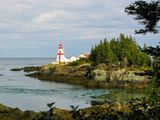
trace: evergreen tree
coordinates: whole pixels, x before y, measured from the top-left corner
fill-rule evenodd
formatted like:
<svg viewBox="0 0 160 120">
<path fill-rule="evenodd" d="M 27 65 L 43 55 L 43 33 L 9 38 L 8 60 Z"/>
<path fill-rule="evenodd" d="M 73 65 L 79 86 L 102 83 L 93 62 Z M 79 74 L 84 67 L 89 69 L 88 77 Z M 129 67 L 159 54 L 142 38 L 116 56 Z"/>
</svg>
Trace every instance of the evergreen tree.
<svg viewBox="0 0 160 120">
<path fill-rule="evenodd" d="M 104 56 L 103 60 L 104 59 L 103 63 L 108 64 L 115 62 L 114 61 L 114 55 L 112 49 L 111 50 L 110 45 L 108 41 L 107 42 L 105 38 L 103 46 L 103 58 Z"/>
<path fill-rule="evenodd" d="M 116 41 L 115 38 L 110 41 L 110 46 L 114 54 L 114 57 L 115 61 L 119 61 L 117 60 L 120 59 L 120 46 L 119 41 Z"/>
<path fill-rule="evenodd" d="M 149 56 L 145 53 L 143 53 L 140 47 L 131 36 L 125 36 L 124 34 L 120 34 L 120 36 L 118 40 L 112 39 L 109 43 L 105 38 L 102 42 L 102 39 L 99 44 L 94 47 L 92 47 L 91 51 L 90 60 L 98 64 L 104 63 L 108 65 L 108 64 L 121 63 L 121 65 L 126 66 L 137 66 L 144 65 L 146 66 L 150 64 L 150 60 Z"/>
<path fill-rule="evenodd" d="M 148 32 L 157 33 L 158 31 L 158 23 L 160 19 L 160 0 L 148 2 L 142 0 L 138 0 L 136 1 L 128 6 L 128 7 L 125 8 L 125 12 L 129 15 L 134 15 L 135 17 L 134 19 L 138 21 L 139 23 L 144 25 L 144 28 L 137 31 L 136 29 L 135 33 L 142 34 L 144 34 Z"/>
</svg>

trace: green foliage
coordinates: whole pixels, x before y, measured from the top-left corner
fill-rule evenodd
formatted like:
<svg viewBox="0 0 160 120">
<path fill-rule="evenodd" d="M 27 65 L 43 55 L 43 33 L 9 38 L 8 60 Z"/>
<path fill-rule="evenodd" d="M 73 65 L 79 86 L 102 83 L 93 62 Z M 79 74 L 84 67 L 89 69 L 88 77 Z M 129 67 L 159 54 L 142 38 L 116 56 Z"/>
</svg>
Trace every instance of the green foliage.
<svg viewBox="0 0 160 120">
<path fill-rule="evenodd" d="M 98 64 L 104 63 L 108 65 L 109 64 L 116 62 L 116 56 L 113 52 L 110 46 L 110 44 L 106 39 L 103 41 L 101 40 L 99 44 L 97 46 L 93 47 L 91 51 L 90 60 L 97 63 Z"/>
<path fill-rule="evenodd" d="M 106 106 L 108 107 L 104 107 L 104 105 L 98 105 L 94 107 L 87 110 L 82 110 L 77 108 L 80 106 L 73 107 L 75 106 L 71 106 L 71 111 L 67 113 L 70 117 L 66 120 L 159 120 L 160 118 L 160 102 L 157 102 L 157 104 L 151 104 L 151 102 L 144 98 L 140 98 L 142 99 L 131 99 L 128 103 L 127 102 L 128 106 L 126 111 L 119 109 L 118 110 L 114 103 L 108 103 L 107 101 Z M 54 106 L 53 108 L 54 103 L 52 104 L 48 104 L 48 108 L 49 106 L 50 110 L 46 112 L 35 113 L 30 111 L 25 111 L 23 112 L 18 109 L 8 109 L 7 112 L 3 111 L 4 112 L 0 111 L 0 119 L 3 120 L 65 120 L 61 117 L 65 117 L 60 114 L 62 116 L 57 115 Z"/>
<path fill-rule="evenodd" d="M 144 98 L 140 98 L 142 99 L 131 99 L 128 103 L 129 107 L 129 111 L 127 112 L 116 110 L 113 105 L 114 104 L 109 104 L 109 107 L 107 109 L 103 107 L 103 105 L 98 106 L 92 110 L 90 114 L 83 112 L 76 107 L 71 108 L 73 109 L 73 111 L 72 116 L 73 120 L 159 120 L 160 118 L 160 113 L 159 115 L 160 110 L 160 106 L 159 104 L 153 105 L 151 105 L 149 101 L 148 101 Z"/>
<path fill-rule="evenodd" d="M 152 54 L 153 59 L 152 62 L 153 66 L 152 70 L 153 68 L 152 73 L 152 83 L 149 87 L 150 95 L 150 100 L 152 103 L 153 104 L 157 104 L 160 100 L 160 46 L 155 46 L 157 47 L 146 47 L 144 50 L 144 52 L 149 53 L 151 56 Z"/>
<path fill-rule="evenodd" d="M 72 110 L 72 116 L 73 120 L 86 120 L 85 116 L 86 114 L 86 112 L 83 112 L 77 108 L 80 106 L 73 107 L 75 106 L 70 106 Z"/>
<path fill-rule="evenodd" d="M 105 63 L 106 65 L 113 64 L 117 64 L 121 63 L 122 66 L 146 66 L 150 64 L 150 59 L 148 55 L 142 51 L 140 47 L 131 36 L 125 36 L 122 34 L 120 34 L 120 36 L 118 40 L 112 39 L 109 43 L 105 38 L 102 42 L 102 39 L 99 44 L 94 47 L 92 47 L 90 58 L 91 61 L 96 63 L 98 64 Z"/>
<path fill-rule="evenodd" d="M 154 72 L 157 73 L 157 72 L 160 68 L 160 44 L 155 47 L 145 47 L 143 51 L 146 52 L 146 53 L 151 55 L 152 57 L 152 64 L 154 68 Z"/>
<path fill-rule="evenodd" d="M 156 57 L 160 57 L 160 45 L 155 46 L 157 47 L 150 47 L 152 46 L 148 47 L 145 47 L 143 51 L 151 55 Z"/>
<path fill-rule="evenodd" d="M 78 60 L 74 61 L 68 64 L 71 66 L 76 66 L 88 63 L 90 63 L 90 60 L 87 58 L 81 58 Z"/>
<path fill-rule="evenodd" d="M 0 105 L 0 120 L 39 120 L 37 119 L 39 116 L 39 114 L 32 111 L 24 111 L 24 112 L 20 110 L 17 108 L 10 108 L 5 106 L 1 104 Z"/>
<path fill-rule="evenodd" d="M 53 105 L 56 103 L 54 102 L 50 103 L 48 103 L 47 106 L 49 107 L 49 111 L 45 112 L 41 112 L 41 116 L 38 118 L 36 119 L 39 120 L 64 120 L 62 118 L 54 113 L 55 109 L 55 107 Z"/>
<path fill-rule="evenodd" d="M 145 26 L 146 27 L 137 31 L 136 29 L 135 33 L 140 34 L 147 34 L 145 33 L 150 32 L 157 33 L 158 31 L 158 23 L 160 19 L 160 0 L 154 0 L 156 1 L 147 2 L 142 0 L 138 0 L 136 1 L 128 6 L 128 7 L 125 8 L 125 12 L 129 15 L 134 15 L 135 17 L 134 19 L 138 21 L 141 24 Z"/>
<path fill-rule="evenodd" d="M 150 104 L 150 101 L 149 101 L 144 98 L 140 99 L 134 99 L 129 102 L 129 105 L 131 112 L 127 115 L 130 119 L 135 120 L 140 120 L 138 119 L 145 120 L 152 120 L 150 119 L 156 120 L 160 119 L 160 115 L 158 114 L 160 111 L 160 105 L 158 104 L 154 105 Z"/>
</svg>

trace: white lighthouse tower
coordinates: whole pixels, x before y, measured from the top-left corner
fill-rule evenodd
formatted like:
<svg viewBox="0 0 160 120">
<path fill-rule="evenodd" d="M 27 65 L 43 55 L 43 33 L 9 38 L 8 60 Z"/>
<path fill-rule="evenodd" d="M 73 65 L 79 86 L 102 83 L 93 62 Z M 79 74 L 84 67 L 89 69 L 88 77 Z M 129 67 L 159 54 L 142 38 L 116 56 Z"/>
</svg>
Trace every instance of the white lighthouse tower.
<svg viewBox="0 0 160 120">
<path fill-rule="evenodd" d="M 64 52 L 62 42 L 61 44 L 60 42 L 59 47 L 57 54 L 57 61 L 59 64 L 62 63 L 66 62 L 66 59 L 64 55 Z"/>
</svg>

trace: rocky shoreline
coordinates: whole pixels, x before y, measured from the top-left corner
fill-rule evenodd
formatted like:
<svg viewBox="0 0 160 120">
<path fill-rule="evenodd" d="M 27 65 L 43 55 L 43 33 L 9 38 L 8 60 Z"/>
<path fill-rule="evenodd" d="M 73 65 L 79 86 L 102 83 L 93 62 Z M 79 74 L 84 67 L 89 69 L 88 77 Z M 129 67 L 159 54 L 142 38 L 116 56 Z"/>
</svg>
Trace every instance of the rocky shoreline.
<svg viewBox="0 0 160 120">
<path fill-rule="evenodd" d="M 158 120 L 160 118 L 159 113 L 160 105 L 158 101 L 158 103 L 154 105 L 150 102 L 148 101 L 144 98 L 140 99 L 132 99 L 125 104 L 122 104 L 118 102 L 108 103 L 107 102 L 103 104 L 99 105 L 97 105 L 87 108 L 82 109 L 78 109 L 78 106 L 71 106 L 71 110 L 65 110 L 57 108 L 54 107 L 54 103 L 47 104 L 50 110 L 46 111 L 37 112 L 26 110 L 27 111 L 23 111 L 18 108 L 11 108 L 4 105 L 0 104 L 0 119 L 3 120 L 105 120 L 103 119 L 110 120 L 135 120 L 143 119 L 146 120 L 156 119 Z"/>
<path fill-rule="evenodd" d="M 71 106 L 71 110 L 66 110 L 53 107 L 50 106 L 48 111 L 35 112 L 30 110 L 23 111 L 18 108 L 14 108 L 8 107 L 2 104 L 0 104 L 0 120 L 51 120 L 49 119 L 58 120 L 74 120 L 74 116 L 75 112 L 85 113 L 85 116 L 89 116 L 91 115 L 99 109 L 105 109 L 105 111 L 106 111 L 112 107 L 113 110 L 115 111 L 119 111 L 128 113 L 129 112 L 129 108 L 128 104 L 120 104 L 119 102 L 115 102 L 113 103 L 106 103 L 99 105 L 95 105 L 91 107 L 82 109 L 78 109 L 78 106 Z M 79 114 L 76 115 L 79 116 Z"/>
<path fill-rule="evenodd" d="M 140 70 L 128 68 L 119 68 L 111 66 L 105 66 L 104 64 L 97 66 L 93 67 L 89 64 L 83 64 L 78 66 L 62 65 L 57 65 L 50 64 L 36 67 L 32 67 L 16 68 L 10 70 L 15 71 L 19 71 L 24 70 L 22 71 L 27 72 L 26 76 L 36 78 L 40 80 L 49 81 L 59 82 L 77 85 L 81 85 L 85 87 L 92 88 L 134 88 L 143 89 L 149 84 L 151 79 L 150 74 L 150 72 L 144 70 Z"/>
<path fill-rule="evenodd" d="M 150 75 L 150 71 L 143 70 L 130 68 L 119 68 L 111 66 L 107 66 L 103 65 L 95 66 L 94 67 L 89 64 L 85 64 L 77 66 L 63 65 L 57 65 L 50 64 L 46 65 L 37 67 L 32 67 L 16 68 L 11 70 L 14 71 L 19 71 L 24 70 L 22 71 L 26 72 L 26 76 L 36 78 L 40 80 L 49 81 L 60 82 L 77 85 L 81 85 L 85 87 L 96 88 L 126 88 L 143 89 L 151 83 L 150 79 L 151 79 Z M 138 103 L 134 103 L 132 99 L 130 99 L 132 100 L 125 103 L 121 103 L 117 101 L 92 101 L 91 103 L 92 107 L 81 109 L 76 109 L 78 108 L 74 106 L 70 106 L 72 110 L 63 110 L 58 108 L 52 107 L 49 104 L 49 109 L 50 110 L 41 112 L 27 111 L 22 111 L 17 108 L 10 108 L 3 105 L 0 105 L 0 118 L 2 118 L 2 120 L 27 120 L 34 120 L 32 119 L 39 120 L 49 119 L 60 120 L 72 120 L 76 119 L 79 120 L 82 118 L 81 117 L 90 119 L 94 117 L 94 115 L 103 116 L 103 118 L 108 117 L 106 116 L 115 117 L 121 115 L 123 118 L 123 116 L 127 117 L 131 115 L 134 110 L 132 112 L 132 108 L 133 108 L 137 105 L 141 105 L 139 102 L 142 100 L 136 99 Z M 140 106 L 140 110 L 142 109 L 143 111 L 143 106 Z M 143 97 L 142 104 L 145 99 Z"/>
</svg>

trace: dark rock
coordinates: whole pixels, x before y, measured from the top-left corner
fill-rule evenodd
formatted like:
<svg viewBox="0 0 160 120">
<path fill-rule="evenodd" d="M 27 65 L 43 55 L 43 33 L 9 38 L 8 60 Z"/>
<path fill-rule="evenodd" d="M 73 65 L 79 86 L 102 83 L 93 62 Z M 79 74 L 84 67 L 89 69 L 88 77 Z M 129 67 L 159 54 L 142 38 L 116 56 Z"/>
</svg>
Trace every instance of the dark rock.
<svg viewBox="0 0 160 120">
<path fill-rule="evenodd" d="M 91 100 L 91 105 L 93 106 L 98 105 L 102 105 L 106 102 L 104 101 L 93 100 L 92 102 Z"/>
<path fill-rule="evenodd" d="M 9 69 L 12 71 L 21 71 L 24 70 L 22 71 L 27 72 L 40 71 L 41 70 L 41 66 L 37 66 L 39 67 L 30 67 L 18 68 Z"/>
<path fill-rule="evenodd" d="M 29 72 L 38 71 L 42 68 L 40 67 L 25 67 L 23 68 L 24 72 Z"/>
<path fill-rule="evenodd" d="M 13 71 L 20 71 L 24 69 L 22 68 L 14 68 L 9 70 Z"/>
</svg>

